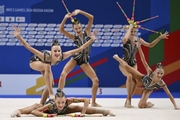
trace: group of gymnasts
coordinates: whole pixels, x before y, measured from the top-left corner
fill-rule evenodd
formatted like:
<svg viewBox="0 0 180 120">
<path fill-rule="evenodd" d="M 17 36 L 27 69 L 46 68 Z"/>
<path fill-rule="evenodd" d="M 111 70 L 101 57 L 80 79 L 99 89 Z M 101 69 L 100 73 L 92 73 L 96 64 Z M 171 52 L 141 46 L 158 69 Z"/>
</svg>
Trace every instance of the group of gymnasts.
<svg viewBox="0 0 180 120">
<path fill-rule="evenodd" d="M 96 30 L 91 32 L 94 16 L 80 9 L 76 9 L 71 13 L 67 13 L 64 17 L 59 27 L 59 32 L 69 38 L 73 41 L 77 48 L 75 49 L 64 52 L 62 52 L 61 47 L 57 40 L 53 40 L 51 50 L 44 50 L 40 51 L 34 48 L 27 43 L 20 35 L 21 29 L 13 25 L 14 35 L 23 45 L 27 49 L 34 54 L 30 59 L 29 65 L 32 69 L 40 72 L 44 78 L 46 83 L 46 87 L 43 91 L 42 96 L 40 102 L 30 106 L 20 109 L 15 110 L 11 115 L 11 117 L 19 117 L 23 114 L 31 114 L 40 117 L 53 117 L 59 115 L 69 114 L 71 113 L 80 112 L 82 117 L 86 114 L 101 114 L 105 116 L 109 115 L 112 116 L 116 116 L 109 110 L 99 109 L 94 107 L 101 107 L 101 105 L 96 103 L 96 97 L 97 91 L 99 84 L 99 80 L 95 72 L 90 65 L 89 62 L 91 48 L 91 44 L 96 40 L 96 35 L 99 33 Z M 159 88 L 163 88 L 169 97 L 174 107 L 174 109 L 179 110 L 174 99 L 162 78 L 164 74 L 163 64 L 157 62 L 157 66 L 155 70 L 152 70 L 149 66 L 146 61 L 142 50 L 141 45 L 148 47 L 152 47 L 156 45 L 160 40 L 165 39 L 169 36 L 168 32 L 163 33 L 151 43 L 146 42 L 141 38 L 135 37 L 137 30 L 131 22 L 127 31 L 122 40 L 123 44 L 124 54 L 122 59 L 116 54 L 111 56 L 119 63 L 119 68 L 122 73 L 127 77 L 126 83 L 127 91 L 127 97 L 124 106 L 128 108 L 132 108 L 131 101 L 132 96 L 136 88 L 138 81 L 142 83 L 144 87 L 141 98 L 138 105 L 139 108 L 150 108 L 154 106 L 154 104 L 150 102 L 147 102 L 148 98 L 152 91 Z M 67 98 L 64 92 L 62 91 L 65 85 L 66 77 L 73 69 L 76 65 L 80 66 L 85 73 L 92 81 L 92 101 L 87 98 Z M 52 65 L 57 65 L 62 61 L 70 57 L 72 56 L 63 69 L 59 79 L 58 89 L 56 94 L 53 93 L 52 88 L 54 84 L 53 80 L 53 76 L 51 68 Z M 72 23 L 72 27 L 75 33 L 76 34 L 71 34 L 64 29 L 67 19 L 76 16 L 78 13 L 86 17 L 88 21 L 86 28 L 82 31 L 82 26 L 80 21 L 76 17 Z M 142 74 L 137 70 L 136 53 L 139 50 L 141 60 L 147 72 L 146 74 Z M 83 102 L 85 106 L 73 105 L 71 103 L 78 103 Z M 90 103 L 92 107 L 88 107 Z M 49 97 L 49 100 L 46 99 Z"/>
</svg>

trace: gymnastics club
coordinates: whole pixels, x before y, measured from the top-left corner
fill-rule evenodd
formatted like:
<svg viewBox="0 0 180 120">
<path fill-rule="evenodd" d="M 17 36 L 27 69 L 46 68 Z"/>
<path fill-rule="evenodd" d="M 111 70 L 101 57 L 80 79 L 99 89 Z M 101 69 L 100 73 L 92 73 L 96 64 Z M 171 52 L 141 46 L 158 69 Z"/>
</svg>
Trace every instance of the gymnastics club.
<svg viewBox="0 0 180 120">
<path fill-rule="evenodd" d="M 66 6 L 66 5 L 63 0 L 62 1 L 62 2 L 68 14 L 69 13 L 70 13 L 67 7 Z M 73 20 L 72 15 L 70 18 L 72 23 L 74 23 L 74 18 Z"/>
<path fill-rule="evenodd" d="M 100 114 L 85 114 L 84 116 L 80 116 L 80 114 L 67 114 L 63 115 L 58 115 L 58 117 L 102 117 L 104 115 Z"/>
<path fill-rule="evenodd" d="M 136 0 L 134 0 L 133 7 L 132 15 L 131 20 L 135 21 L 134 20 L 134 17 L 135 5 Z"/>
<path fill-rule="evenodd" d="M 159 15 L 152 17 L 139 21 L 136 21 L 136 24 L 139 24 L 146 21 L 154 19 L 160 16 L 157 16 Z"/>
<path fill-rule="evenodd" d="M 159 32 L 146 28 L 139 26 L 138 27 L 138 28 L 152 32 L 158 34 Z"/>
<path fill-rule="evenodd" d="M 127 20 L 128 21 L 130 21 L 130 19 L 129 19 L 124 11 L 118 2 L 115 3 L 119 6 L 119 7 L 123 13 Z"/>
</svg>

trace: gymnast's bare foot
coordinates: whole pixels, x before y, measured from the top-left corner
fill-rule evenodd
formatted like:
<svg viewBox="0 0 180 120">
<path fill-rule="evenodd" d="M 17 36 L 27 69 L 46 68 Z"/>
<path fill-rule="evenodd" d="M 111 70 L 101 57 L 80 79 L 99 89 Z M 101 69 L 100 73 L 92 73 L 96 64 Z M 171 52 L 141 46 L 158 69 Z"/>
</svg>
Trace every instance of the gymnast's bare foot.
<svg viewBox="0 0 180 120">
<path fill-rule="evenodd" d="M 149 102 L 147 104 L 147 108 L 151 108 L 155 105 L 153 103 Z"/>
<path fill-rule="evenodd" d="M 18 117 L 21 117 L 21 113 L 20 110 L 18 110 L 14 111 L 11 115 L 11 117 L 16 117 L 14 116 Z"/>
<path fill-rule="evenodd" d="M 131 105 L 131 101 L 129 100 L 127 100 L 124 105 L 124 107 L 129 108 L 133 108 L 135 107 Z"/>
<path fill-rule="evenodd" d="M 125 104 L 124 107 L 129 108 L 133 108 L 135 107 L 129 104 Z"/>
<path fill-rule="evenodd" d="M 102 106 L 96 103 L 92 103 L 91 106 L 94 107 L 102 107 Z"/>
<path fill-rule="evenodd" d="M 106 110 L 103 115 L 104 116 L 109 116 L 107 115 L 112 116 L 117 116 L 110 111 L 111 110 Z"/>
</svg>

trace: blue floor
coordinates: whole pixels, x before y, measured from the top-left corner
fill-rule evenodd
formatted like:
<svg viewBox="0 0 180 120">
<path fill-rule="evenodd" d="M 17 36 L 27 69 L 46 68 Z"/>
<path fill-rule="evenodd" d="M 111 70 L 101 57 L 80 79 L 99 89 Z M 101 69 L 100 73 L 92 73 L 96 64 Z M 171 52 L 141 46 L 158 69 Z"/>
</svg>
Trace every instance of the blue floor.
<svg viewBox="0 0 180 120">
<path fill-rule="evenodd" d="M 39 98 L 42 96 L 40 95 L 0 95 L 0 98 Z M 167 93 L 161 92 L 155 92 L 151 94 L 149 98 L 167 98 L 169 97 L 165 94 Z M 126 98 L 126 95 L 97 95 L 97 98 Z M 67 97 L 82 97 L 91 98 L 91 95 L 67 95 Z M 178 92 L 174 93 L 170 93 L 172 94 L 174 98 L 180 98 L 180 93 Z M 140 95 L 134 95 L 133 98 L 139 98 L 142 96 Z"/>
</svg>

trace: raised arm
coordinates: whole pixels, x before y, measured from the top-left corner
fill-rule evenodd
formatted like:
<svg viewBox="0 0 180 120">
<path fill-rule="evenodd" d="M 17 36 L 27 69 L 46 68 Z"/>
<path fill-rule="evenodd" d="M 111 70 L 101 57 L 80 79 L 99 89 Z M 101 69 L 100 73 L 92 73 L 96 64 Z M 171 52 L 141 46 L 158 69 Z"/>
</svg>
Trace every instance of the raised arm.
<svg viewBox="0 0 180 120">
<path fill-rule="evenodd" d="M 130 36 L 131 32 L 131 31 L 133 28 L 133 24 L 130 24 L 129 28 L 124 36 L 122 40 L 123 44 L 127 44 L 126 43 L 128 40 Z"/>
<path fill-rule="evenodd" d="M 67 100 L 71 102 L 69 103 L 78 103 L 83 102 L 84 104 L 84 106 L 82 110 L 81 114 L 85 114 L 90 103 L 90 99 L 88 98 L 70 98 Z"/>
<path fill-rule="evenodd" d="M 155 46 L 161 39 L 169 39 L 167 38 L 169 35 L 167 31 L 163 34 L 161 33 L 160 32 L 160 36 L 153 41 L 154 42 L 149 43 L 145 41 L 141 38 L 141 41 L 142 45 L 146 46 L 147 47 L 151 47 L 151 48 Z"/>
<path fill-rule="evenodd" d="M 85 29 L 86 32 L 89 37 L 91 30 L 94 18 L 94 16 L 84 11 L 78 9 L 76 10 L 72 13 L 73 15 L 74 16 L 78 14 L 81 14 L 88 18 L 88 23 L 86 28 Z"/>
<path fill-rule="evenodd" d="M 168 88 L 165 84 L 164 82 L 161 84 L 165 85 L 163 88 L 166 93 L 170 99 L 173 105 L 175 110 L 180 110 L 180 108 L 178 108 L 174 99 L 174 98 L 170 92 Z"/>
<path fill-rule="evenodd" d="M 68 18 L 69 18 L 73 15 L 71 13 L 67 13 L 69 14 L 66 14 L 61 23 L 59 29 L 60 33 L 64 34 L 65 36 L 70 38 L 70 39 L 74 40 L 74 36 L 75 35 L 71 34 L 64 29 L 64 26 Z"/>
<path fill-rule="evenodd" d="M 24 47 L 37 56 L 42 60 L 44 60 L 44 54 L 32 47 L 21 37 L 20 33 L 21 31 L 19 30 L 21 29 L 13 26 L 14 32 L 15 33 L 13 33 L 16 38 L 22 43 Z"/>
<path fill-rule="evenodd" d="M 81 46 L 80 47 L 73 50 L 68 51 L 63 53 L 64 55 L 64 60 L 74 54 L 80 52 L 87 47 L 93 42 L 95 41 L 93 40 L 97 39 L 95 37 L 98 32 L 99 31 L 94 31 L 91 37 L 91 39 Z"/>
<path fill-rule="evenodd" d="M 143 52 L 141 46 L 139 46 L 138 50 L 139 48 L 139 51 L 140 57 L 144 67 L 145 67 L 147 74 L 148 74 L 152 71 L 148 64 L 147 63 Z"/>
</svg>

